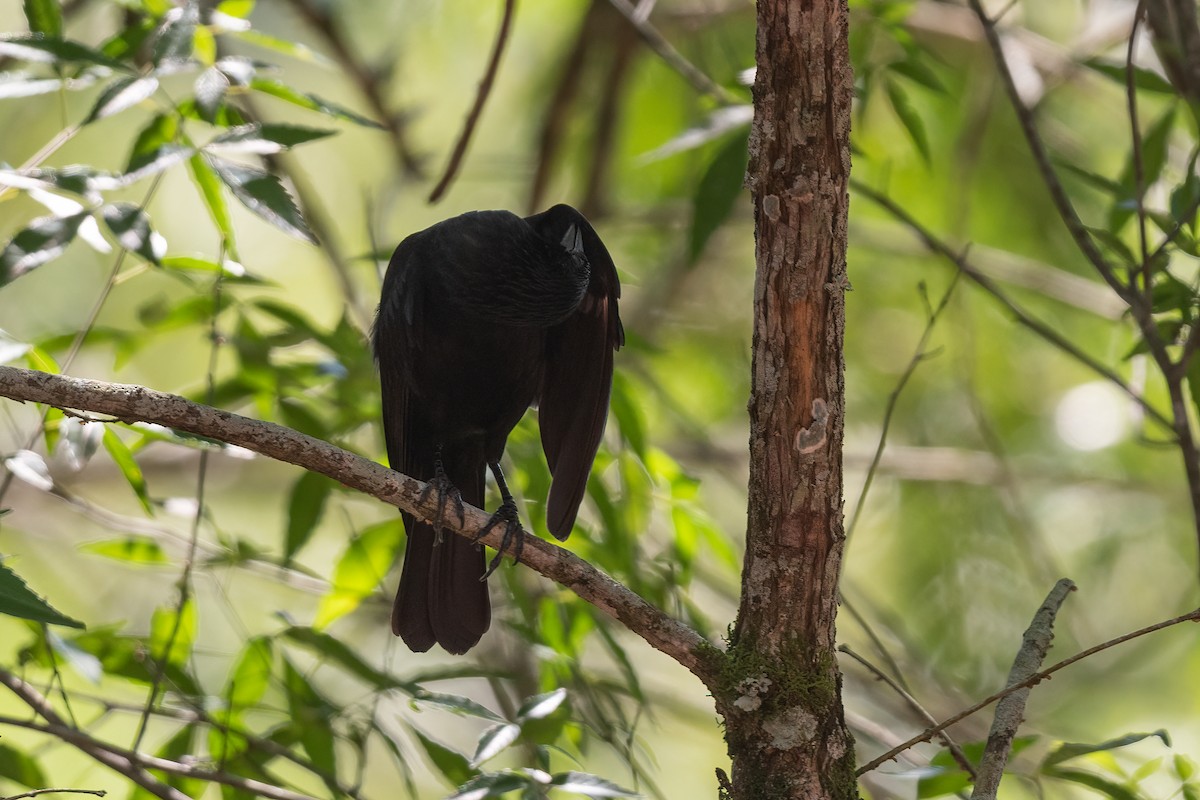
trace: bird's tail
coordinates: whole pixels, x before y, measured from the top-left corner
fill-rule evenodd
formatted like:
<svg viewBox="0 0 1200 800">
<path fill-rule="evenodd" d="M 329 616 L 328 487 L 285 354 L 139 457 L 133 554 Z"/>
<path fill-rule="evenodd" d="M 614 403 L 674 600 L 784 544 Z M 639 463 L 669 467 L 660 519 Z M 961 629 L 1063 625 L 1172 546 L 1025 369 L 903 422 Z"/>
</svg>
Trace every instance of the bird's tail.
<svg viewBox="0 0 1200 800">
<path fill-rule="evenodd" d="M 490 626 L 491 614 L 487 585 L 482 579 L 485 569 L 485 556 L 482 547 L 457 534 L 444 530 L 441 543 L 437 544 L 435 527 L 406 513 L 403 517 L 408 537 L 404 563 L 392 615 L 392 629 L 412 651 L 424 652 L 436 643 L 452 654 L 462 654 L 474 646 Z M 448 478 L 460 490 L 464 504 L 480 506 L 484 503 L 485 464 L 474 459 L 469 464 L 444 453 L 443 465 Z M 449 500 L 445 511 L 447 522 L 456 518 L 455 504 Z"/>
</svg>

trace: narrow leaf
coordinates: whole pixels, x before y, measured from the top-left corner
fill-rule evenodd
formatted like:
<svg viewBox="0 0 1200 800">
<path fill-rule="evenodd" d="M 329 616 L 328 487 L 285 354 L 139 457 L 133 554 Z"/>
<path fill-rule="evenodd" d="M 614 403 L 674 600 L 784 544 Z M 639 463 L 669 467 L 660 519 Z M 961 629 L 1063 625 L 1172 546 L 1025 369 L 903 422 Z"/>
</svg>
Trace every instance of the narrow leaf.
<svg viewBox="0 0 1200 800">
<path fill-rule="evenodd" d="M 35 760 L 29 756 L 6 744 L 0 743 L 0 775 L 6 779 L 33 789 L 42 789 L 48 785 L 47 779 Z"/>
<path fill-rule="evenodd" d="M 550 785 L 562 790 L 597 798 L 627 797 L 639 797 L 639 794 L 594 775 L 572 771 L 556 774 L 551 781 Z"/>
<path fill-rule="evenodd" d="M 510 723 L 496 724 L 483 732 L 478 741 L 475 753 L 469 765 L 473 768 L 477 768 L 481 764 L 505 750 L 519 738 L 521 730 L 520 726 Z"/>
<path fill-rule="evenodd" d="M 926 164 L 931 163 L 930 148 L 923 120 L 912 105 L 905 91 L 895 81 L 887 80 L 885 84 L 886 92 L 893 109 Z"/>
<path fill-rule="evenodd" d="M 66 85 L 61 79 L 40 77 L 28 72 L 17 71 L 0 72 L 0 99 L 11 99 L 38 95 L 58 91 Z"/>
<path fill-rule="evenodd" d="M 403 544 L 403 526 L 398 518 L 380 523 L 365 529 L 350 542 L 334 569 L 331 591 L 321 599 L 313 626 L 321 630 L 340 617 L 356 609 L 362 601 L 374 593 L 394 562 Z"/>
<path fill-rule="evenodd" d="M 160 265 L 161 258 L 166 252 L 167 244 L 164 238 L 151 228 L 148 215 L 137 205 L 130 203 L 116 203 L 107 205 L 103 208 L 102 215 L 108 227 L 116 238 L 121 247 L 137 254 L 146 260 L 156 265 Z"/>
<path fill-rule="evenodd" d="M 179 127 L 179 119 L 173 114 L 158 114 L 139 133 L 132 148 L 125 171 L 127 174 L 136 172 L 149 166 L 162 158 L 166 147 L 175 145 Z"/>
<path fill-rule="evenodd" d="M 83 123 L 85 125 L 121 112 L 151 97 L 158 89 L 158 79 L 152 76 L 145 77 L 128 77 L 117 80 L 103 91 Z"/>
<path fill-rule="evenodd" d="M 356 123 L 364 126 L 382 129 L 384 126 L 377 122 L 313 95 L 299 91 L 275 79 L 254 78 L 250 83 L 252 89 L 276 97 L 292 104 L 336 118 Z"/>
<path fill-rule="evenodd" d="M 567 696 L 566 688 L 560 688 L 551 692 L 538 695 L 527 699 L 522 705 L 518 712 L 517 719 L 521 721 L 544 718 L 554 712 L 563 702 Z"/>
<path fill-rule="evenodd" d="M 196 81 L 193 88 L 197 110 L 202 118 L 210 123 L 214 121 L 230 86 L 229 78 L 219 69 L 214 66 L 202 72 Z"/>
<path fill-rule="evenodd" d="M 449 796 L 446 800 L 483 800 L 487 798 L 501 798 L 514 791 L 530 788 L 531 780 L 519 774 L 506 771 L 502 772 L 482 774 L 462 784 L 454 794 Z M 523 797 L 541 797 L 541 794 L 527 794 Z"/>
<path fill-rule="evenodd" d="M 61 37 L 63 32 L 63 19 L 58 0 L 24 0 L 24 10 L 31 32 L 43 34 L 49 37 Z"/>
<path fill-rule="evenodd" d="M 1064 743 L 1060 745 L 1047 756 L 1043 763 L 1043 767 L 1053 766 L 1068 760 L 1092 753 L 1111 750 L 1139 742 L 1150 737 L 1157 737 L 1169 748 L 1170 740 L 1166 730 L 1159 730 L 1148 733 L 1134 733 L 1096 744 L 1072 743 Z"/>
<path fill-rule="evenodd" d="M 138 498 L 148 515 L 153 515 L 154 511 L 149 497 L 144 475 L 129 449 L 112 428 L 106 428 L 103 440 L 105 448 Z"/>
<path fill-rule="evenodd" d="M 284 682 L 290 715 L 299 735 L 299 740 L 302 747 L 317 768 L 330 775 L 336 774 L 336 758 L 330 720 L 335 711 L 328 701 L 316 692 L 307 679 L 285 657 L 284 662 Z"/>
<path fill-rule="evenodd" d="M 201 154 L 195 154 L 190 158 L 189 165 L 191 176 L 213 220 L 222 236 L 224 246 L 231 258 L 236 261 L 240 260 L 236 245 L 236 240 L 227 203 L 221 189 L 221 181 L 206 159 Z"/>
<path fill-rule="evenodd" d="M 86 211 L 67 217 L 44 217 L 36 219 L 26 228 L 18 233 L 0 254 L 0 287 L 61 255 L 76 235 L 84 220 L 90 216 Z"/>
<path fill-rule="evenodd" d="M 91 63 L 105 66 L 128 73 L 129 66 L 98 51 L 74 41 L 38 34 L 19 36 L 0 36 L 0 56 L 7 56 L 18 60 L 56 64 Z"/>
<path fill-rule="evenodd" d="M 290 563 L 295 554 L 306 544 L 316 527 L 323 512 L 325 503 L 333 487 L 333 482 L 328 478 L 315 472 L 305 472 L 293 486 L 289 501 L 287 530 L 284 545 L 284 564 Z"/>
<path fill-rule="evenodd" d="M 414 702 L 433 705 L 450 711 L 457 714 L 477 717 L 499 723 L 507 723 L 506 719 L 477 702 L 468 698 L 457 695 L 429 692 L 421 689 L 413 698 Z"/>
<path fill-rule="evenodd" d="M 381 671 L 368 664 L 347 645 L 329 634 L 298 626 L 292 626 L 282 633 L 287 639 L 301 645 L 316 655 L 338 666 L 348 673 L 383 691 L 400 688 L 412 691 L 416 688 Z"/>
<path fill-rule="evenodd" d="M 248 208 L 260 217 L 286 232 L 314 244 L 318 244 L 288 192 L 277 177 L 265 171 L 214 157 L 207 156 L 208 162 L 232 193 Z"/>
<path fill-rule="evenodd" d="M 1134 67 L 1134 87 L 1144 90 L 1175 95 L 1176 91 L 1170 82 L 1155 72 L 1141 67 Z M 1086 66 L 1124 86 L 1127 80 L 1125 64 L 1097 58 L 1092 58 L 1083 62 Z"/>
<path fill-rule="evenodd" d="M 152 615 L 150 635 L 148 645 L 151 655 L 159 661 L 183 669 L 191 655 L 197 632 L 197 609 L 195 599 L 190 597 L 179 610 L 172 606 L 159 606 Z"/>
<path fill-rule="evenodd" d="M 701 178 L 693 199 L 693 215 L 689 238 L 689 259 L 693 264 L 698 260 L 711 236 L 728 218 L 738 198 L 742 196 L 743 183 L 748 159 L 748 139 L 739 132 L 728 139 L 718 150 Z"/>
<path fill-rule="evenodd" d="M 191 57 L 194 45 L 194 36 L 199 17 L 199 10 L 194 0 L 189 0 L 184 7 L 171 9 L 166 15 L 164 24 L 160 29 L 154 47 L 154 61 L 156 65 L 187 62 Z"/>
<path fill-rule="evenodd" d="M 81 551 L 127 563 L 159 565 L 168 564 L 169 560 L 159 544 L 152 539 L 145 537 L 130 536 L 122 539 L 116 539 L 86 544 L 80 547 Z"/>
<path fill-rule="evenodd" d="M 248 641 L 231 673 L 225 692 L 226 699 L 232 712 L 255 706 L 262 698 L 271 680 L 274 661 L 273 645 L 271 639 L 264 636 L 257 636 Z"/>
<path fill-rule="evenodd" d="M 56 624 L 76 628 L 84 628 L 83 623 L 63 615 L 31 591 L 23 580 L 0 561 L 0 614 L 50 624 Z"/>
<path fill-rule="evenodd" d="M 280 124 L 265 124 L 254 123 L 232 129 L 214 138 L 204 149 L 212 152 L 235 153 L 268 154 L 279 152 L 304 143 L 333 135 L 335 131 Z"/>
<path fill-rule="evenodd" d="M 470 766 L 465 756 L 431 739 L 418 730 L 413 730 L 430 761 L 437 770 L 447 781 L 451 786 L 460 786 L 478 775 L 477 771 Z"/>
</svg>

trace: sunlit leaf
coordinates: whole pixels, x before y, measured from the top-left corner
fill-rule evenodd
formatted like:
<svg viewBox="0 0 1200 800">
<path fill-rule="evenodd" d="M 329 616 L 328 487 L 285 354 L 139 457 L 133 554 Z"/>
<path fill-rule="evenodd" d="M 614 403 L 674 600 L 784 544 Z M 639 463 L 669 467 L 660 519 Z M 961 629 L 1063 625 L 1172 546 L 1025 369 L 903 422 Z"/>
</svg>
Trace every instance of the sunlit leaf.
<svg viewBox="0 0 1200 800">
<path fill-rule="evenodd" d="M 552 778 L 550 785 L 564 791 L 572 792 L 590 797 L 600 798 L 623 797 L 638 797 L 639 794 L 594 775 L 574 771 L 557 774 Z"/>
<path fill-rule="evenodd" d="M 1170 82 L 1154 71 L 1134 65 L 1134 87 L 1148 91 L 1176 95 L 1176 90 Z M 1127 82 L 1127 69 L 1125 63 L 1109 61 L 1099 58 L 1093 58 L 1084 60 L 1083 64 L 1124 87 Z"/>
<path fill-rule="evenodd" d="M 62 614 L 30 590 L 24 581 L 0 560 L 0 614 L 45 623 L 83 629 L 83 623 Z"/>
<path fill-rule="evenodd" d="M 39 34 L 12 36 L 0 36 L 0 56 L 5 56 L 24 61 L 64 64 L 79 63 L 93 63 L 128 72 L 128 66 L 98 51 L 73 41 Z"/>
<path fill-rule="evenodd" d="M 63 80 L 38 76 L 28 72 L 16 71 L 0 72 L 0 100 L 34 96 L 59 91 L 67 84 Z"/>
<path fill-rule="evenodd" d="M 263 636 L 257 636 L 248 641 L 231 672 L 224 694 L 231 710 L 236 710 L 254 707 L 262 698 L 271 681 L 274 658 L 273 644 L 270 638 Z"/>
<path fill-rule="evenodd" d="M 357 608 L 361 602 L 376 591 L 397 557 L 404 543 L 404 532 L 401 520 L 397 518 L 368 527 L 352 539 L 333 570 L 331 591 L 321 599 L 313 625 L 317 629 L 326 627 L 335 620 Z"/>
<path fill-rule="evenodd" d="M 135 253 L 154 264 L 158 265 L 167 248 L 166 240 L 151 228 L 148 215 L 139 207 L 131 203 L 113 203 L 105 206 L 102 211 L 103 219 L 121 247 Z"/>
<path fill-rule="evenodd" d="M 249 85 L 255 90 L 275 97 L 290 103 L 331 117 L 348 121 L 364 126 L 383 129 L 383 126 L 379 123 L 311 94 L 299 91 L 276 79 L 254 78 Z"/>
<path fill-rule="evenodd" d="M 232 129 L 214 138 L 204 149 L 211 152 L 261 154 L 269 154 L 279 152 L 304 143 L 333 135 L 335 131 L 280 124 L 267 124 L 254 123 Z"/>
<path fill-rule="evenodd" d="M 1158 737 L 1166 747 L 1170 747 L 1170 739 L 1168 734 L 1164 729 L 1152 732 L 1130 734 L 1096 744 L 1076 743 L 1063 743 L 1057 747 L 1043 760 L 1043 767 L 1050 767 L 1084 755 L 1112 750 L 1130 745 L 1151 737 Z"/>
<path fill-rule="evenodd" d="M 530 783 L 529 779 L 517 773 L 503 772 L 482 774 L 462 784 L 454 794 L 449 796 L 446 800 L 483 800 L 490 797 L 503 797 L 514 791 L 528 787 Z"/>
<path fill-rule="evenodd" d="M 477 717 L 499 723 L 506 723 L 507 720 L 474 700 L 458 695 L 432 692 L 421 690 L 413 696 L 414 703 L 432 705 L 462 715 Z"/>
<path fill-rule="evenodd" d="M 257 30 L 235 31 L 233 35 L 246 42 L 283 54 L 301 61 L 327 65 L 331 63 L 327 58 L 302 43 L 275 37 Z"/>
<path fill-rule="evenodd" d="M 166 14 L 164 23 L 160 29 L 154 47 L 154 60 L 157 65 L 186 62 L 191 58 L 194 46 L 195 30 L 199 20 L 199 12 L 196 0 L 187 0 L 183 7 L 173 8 Z"/>
<path fill-rule="evenodd" d="M 302 645 L 316 655 L 340 667 L 346 672 L 383 691 L 400 688 L 410 691 L 416 690 L 409 682 L 402 681 L 371 666 L 344 643 L 328 634 L 299 626 L 291 626 L 283 634 L 288 640 Z"/>
<path fill-rule="evenodd" d="M 244 205 L 256 214 L 285 232 L 314 244 L 318 244 L 316 237 L 312 234 L 290 195 L 277 177 L 263 170 L 209 156 L 207 160 L 223 182 Z"/>
<path fill-rule="evenodd" d="M 567 691 L 563 687 L 553 691 L 528 698 L 522 705 L 518 711 L 517 717 L 518 721 L 540 719 L 549 715 L 559 708 L 567 696 Z"/>
<path fill-rule="evenodd" d="M 1093 773 L 1081 770 L 1053 767 L 1042 771 L 1047 776 L 1079 784 L 1088 787 L 1113 800 L 1141 800 L 1138 795 L 1118 783 Z"/>
<path fill-rule="evenodd" d="M 151 655 L 159 661 L 181 668 L 186 664 L 191 655 L 197 635 L 197 605 L 193 597 L 189 597 L 180 610 L 173 606 L 161 606 L 155 609 L 151 619 L 151 626 L 148 644 Z"/>
<path fill-rule="evenodd" d="M 0 254 L 0 287 L 61 255 L 77 234 L 81 225 L 90 216 L 86 211 L 71 216 L 59 217 L 54 216 L 37 218 L 15 236 Z"/>
<path fill-rule="evenodd" d="M 120 438 L 112 428 L 106 428 L 103 440 L 105 448 L 140 501 L 147 514 L 153 515 L 154 511 L 153 506 L 150 500 L 146 483 L 143 473 L 126 444 Z"/>
<path fill-rule="evenodd" d="M 221 236 L 229 257 L 236 261 L 240 260 L 236 245 L 236 240 L 227 203 L 221 189 L 221 181 L 217 174 L 202 155 L 196 154 L 189 159 L 190 174 Z"/>
<path fill-rule="evenodd" d="M 482 733 L 477 743 L 476 749 L 469 766 L 476 768 L 481 764 L 505 750 L 519 738 L 521 731 L 520 725 L 508 723 L 493 725 Z"/>
<path fill-rule="evenodd" d="M 81 551 L 128 563 L 162 565 L 170 562 L 159 544 L 152 539 L 145 537 L 128 536 L 128 537 L 85 544 L 80 547 Z"/>
<path fill-rule="evenodd" d="M 193 87 L 196 107 L 200 115 L 205 121 L 213 122 L 223 102 L 230 85 L 229 79 L 221 70 L 214 66 L 203 71 L 196 80 Z"/>
<path fill-rule="evenodd" d="M 144 77 L 128 77 L 117 80 L 103 91 L 83 123 L 87 124 L 119 113 L 151 97 L 158 89 L 158 79 L 152 76 Z"/>
</svg>

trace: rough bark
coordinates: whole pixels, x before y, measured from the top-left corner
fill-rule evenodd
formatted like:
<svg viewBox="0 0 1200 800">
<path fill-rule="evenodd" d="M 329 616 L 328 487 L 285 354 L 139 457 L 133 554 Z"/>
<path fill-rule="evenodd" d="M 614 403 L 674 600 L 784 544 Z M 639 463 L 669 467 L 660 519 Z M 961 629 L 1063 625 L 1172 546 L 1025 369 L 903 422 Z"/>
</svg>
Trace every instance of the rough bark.
<svg viewBox="0 0 1200 800">
<path fill-rule="evenodd" d="M 731 637 L 727 683 L 718 699 L 733 765 L 732 783 L 724 789 L 733 798 L 856 798 L 852 738 L 843 720 L 840 676 L 834 654 L 837 587 L 844 536 L 841 457 L 844 403 L 843 360 L 845 269 L 849 167 L 849 126 L 853 83 L 848 51 L 848 9 L 845 0 L 760 0 L 758 4 L 757 62 L 748 179 L 754 202 L 757 263 L 752 377 L 748 532 L 740 611 Z"/>
</svg>

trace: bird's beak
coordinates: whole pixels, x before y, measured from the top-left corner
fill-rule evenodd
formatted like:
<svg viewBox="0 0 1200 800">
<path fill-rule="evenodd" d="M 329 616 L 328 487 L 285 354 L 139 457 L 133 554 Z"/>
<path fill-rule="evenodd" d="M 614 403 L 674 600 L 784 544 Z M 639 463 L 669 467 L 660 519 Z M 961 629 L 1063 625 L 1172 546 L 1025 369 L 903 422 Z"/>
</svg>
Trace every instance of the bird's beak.
<svg viewBox="0 0 1200 800">
<path fill-rule="evenodd" d="M 561 241 L 561 245 L 568 253 L 582 255 L 583 253 L 583 246 L 581 233 L 578 225 L 571 223 Z"/>
</svg>

